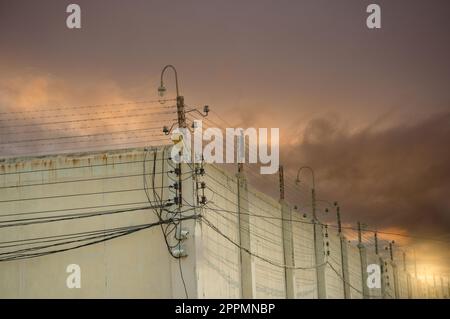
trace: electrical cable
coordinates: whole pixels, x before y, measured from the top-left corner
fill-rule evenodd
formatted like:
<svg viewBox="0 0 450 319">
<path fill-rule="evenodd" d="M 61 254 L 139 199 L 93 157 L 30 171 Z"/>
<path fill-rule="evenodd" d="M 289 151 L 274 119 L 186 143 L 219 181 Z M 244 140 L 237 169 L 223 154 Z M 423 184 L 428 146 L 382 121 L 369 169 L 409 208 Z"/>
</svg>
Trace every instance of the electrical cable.
<svg viewBox="0 0 450 319">
<path fill-rule="evenodd" d="M 46 107 L 32 107 L 35 108 L 39 108 L 36 110 L 29 110 L 30 107 L 27 107 L 27 110 L 21 111 L 5 112 L 1 112 L 0 115 L 17 114 L 25 114 L 41 112 L 49 112 L 69 110 L 77 109 L 90 108 L 97 108 L 123 106 L 137 104 L 148 104 L 165 102 L 170 101 L 174 101 L 177 99 L 164 99 L 162 100 L 147 100 L 135 101 L 116 103 L 94 104 L 90 105 L 66 106 L 50 107 L 52 108 Z M 155 108 L 167 108 L 170 106 L 160 106 L 158 107 L 152 107 Z"/>
</svg>

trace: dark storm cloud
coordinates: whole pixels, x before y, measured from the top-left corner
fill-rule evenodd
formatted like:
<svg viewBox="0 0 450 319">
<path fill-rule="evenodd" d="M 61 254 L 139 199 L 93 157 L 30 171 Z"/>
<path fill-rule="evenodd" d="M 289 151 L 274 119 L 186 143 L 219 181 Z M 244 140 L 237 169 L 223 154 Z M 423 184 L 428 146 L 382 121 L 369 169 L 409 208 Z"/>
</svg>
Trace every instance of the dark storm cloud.
<svg viewBox="0 0 450 319">
<path fill-rule="evenodd" d="M 339 201 L 344 211 L 345 218 L 352 221 L 361 220 L 376 227 L 386 227 L 390 225 L 397 225 L 417 234 L 421 233 L 434 236 L 441 233 L 450 231 L 450 151 L 450 112 L 433 115 L 413 124 L 403 124 L 381 130 L 371 127 L 354 132 L 334 117 L 324 117 L 311 120 L 305 128 L 302 141 L 286 150 L 284 162 L 287 167 L 297 167 L 303 164 L 313 166 L 316 172 L 319 196 Z"/>
</svg>

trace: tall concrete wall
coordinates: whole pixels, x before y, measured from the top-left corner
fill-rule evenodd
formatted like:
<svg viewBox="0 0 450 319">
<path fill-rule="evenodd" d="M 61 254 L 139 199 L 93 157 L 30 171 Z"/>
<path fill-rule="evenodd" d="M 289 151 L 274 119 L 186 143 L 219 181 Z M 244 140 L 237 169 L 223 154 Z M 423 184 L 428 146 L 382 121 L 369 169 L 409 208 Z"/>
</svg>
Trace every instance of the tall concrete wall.
<svg viewBox="0 0 450 319">
<path fill-rule="evenodd" d="M 257 192 L 253 190 L 249 190 L 249 209 L 251 216 L 250 220 L 251 246 L 251 250 L 260 256 L 277 264 L 273 265 L 259 258 L 254 258 L 255 298 L 286 298 L 284 267 L 283 268 L 276 265 L 284 265 L 283 245 L 281 211 L 281 207 L 279 203 L 266 195 Z M 263 217 L 254 217 L 256 216 L 265 216 Z"/>
<path fill-rule="evenodd" d="M 315 255 L 314 227 L 311 218 L 295 211 L 290 215 L 290 220 L 283 220 L 282 203 L 257 191 L 240 178 L 213 165 L 204 165 L 205 173 L 198 174 L 194 165 L 182 165 L 182 188 L 183 199 L 180 216 L 201 216 L 181 222 L 180 229 L 190 232 L 182 243 L 186 256 L 178 260 L 171 256 L 160 226 L 150 228 L 118 238 L 82 248 L 22 260 L 14 259 L 6 261 L 7 257 L 27 257 L 38 252 L 34 247 L 50 244 L 44 251 L 49 252 L 66 246 L 52 245 L 60 242 L 46 237 L 97 231 L 158 222 L 157 209 L 147 208 L 162 203 L 173 203 L 177 193 L 174 186 L 176 166 L 169 159 L 169 149 L 159 148 L 147 151 L 143 149 L 4 160 L 0 162 L 0 261 L 0 298 L 132 298 L 193 298 L 286 298 L 290 292 L 294 298 L 318 298 L 318 268 Z M 347 298 L 362 298 L 363 281 L 359 248 L 344 241 L 345 249 L 341 249 L 340 236 L 334 228 L 319 227 L 316 235 L 323 239 L 323 248 L 326 264 L 319 266 L 326 271 L 322 282 L 327 298 L 344 298 L 345 279 L 350 287 Z M 434 296 L 432 287 L 415 279 L 397 267 L 397 272 L 387 257 L 380 262 L 383 267 L 383 289 L 370 290 L 370 298 L 395 298 L 395 281 L 400 298 L 444 296 L 445 292 L 439 281 Z M 66 266 L 77 263 L 81 268 L 81 289 L 68 289 Z M 367 250 L 367 263 L 377 263 L 380 258 Z M 178 230 L 169 228 L 167 237 L 172 244 Z M 165 218 L 170 217 L 177 205 L 173 205 L 164 210 Z M 23 241 L 32 238 L 42 238 L 38 243 L 31 244 Z M 205 194 L 207 205 L 198 203 Z M 77 218 L 90 213 L 97 213 L 88 218 Z M 63 219 L 49 222 L 48 218 Z M 78 245 L 76 239 L 70 246 Z"/>
<path fill-rule="evenodd" d="M 239 248 L 232 242 L 239 243 L 239 224 L 237 210 L 237 179 L 233 176 L 231 176 L 213 166 L 206 166 L 207 176 L 204 180 L 207 186 L 206 195 L 209 201 L 207 208 L 202 210 L 203 216 L 221 230 L 231 241 L 222 236 L 209 227 L 203 224 L 201 228 L 200 255 L 199 262 L 201 289 L 201 297 L 216 298 L 241 298 L 240 259 Z M 249 227 L 249 225 L 242 225 L 242 227 Z"/>
<path fill-rule="evenodd" d="M 344 299 L 344 280 L 342 264 L 341 257 L 341 249 L 340 238 L 338 232 L 334 229 L 326 229 L 325 246 L 325 250 L 327 254 L 327 258 L 330 265 L 325 269 L 326 277 L 326 290 L 328 299 Z"/>
<path fill-rule="evenodd" d="M 295 294 L 295 298 L 304 299 L 318 299 L 316 269 L 315 264 L 313 227 L 312 220 L 297 213 L 293 217 L 294 258 L 296 269 L 294 273 L 294 279 L 295 283 L 294 288 Z"/>
<path fill-rule="evenodd" d="M 380 270 L 381 269 L 380 258 L 374 251 L 374 247 L 370 247 L 370 249 L 367 249 L 366 253 L 367 259 L 367 264 L 370 265 L 374 264 L 380 266 Z M 382 297 L 382 289 L 381 287 L 379 288 L 373 288 L 369 290 L 369 295 L 371 299 L 381 299 Z"/>
<path fill-rule="evenodd" d="M 23 260 L 0 262 L 0 298 L 104 298 L 127 297 L 169 298 L 173 296 L 172 289 L 172 278 L 169 265 L 170 259 L 160 229 L 155 227 L 103 243 L 61 253 Z M 79 154 L 71 156 L 53 156 L 38 158 L 22 158 L 0 162 L 0 213 L 2 221 L 62 215 L 148 206 L 148 200 L 143 189 L 143 151 L 134 150 L 127 152 L 116 152 L 93 154 Z M 0 235 L 0 242 L 97 230 L 156 222 L 154 213 L 145 209 L 132 212 L 48 223 L 1 228 Z M 81 268 L 81 289 L 68 289 L 66 285 L 66 267 L 70 264 L 78 264 Z M 156 185 L 161 185 L 163 160 L 156 160 Z M 22 247 L 12 247 L 1 252 L 20 249 Z M 152 167 L 154 162 L 150 159 L 145 165 Z M 159 159 L 163 156 L 161 151 L 157 154 Z"/>
<path fill-rule="evenodd" d="M 350 293 L 351 299 L 363 299 L 363 284 L 362 273 L 360 253 L 358 248 L 354 245 L 348 244 L 347 247 L 348 252 L 349 266 L 349 272 L 350 276 L 349 280 L 351 285 L 350 289 Z"/>
<path fill-rule="evenodd" d="M 399 269 L 398 272 L 399 294 L 398 298 L 403 299 L 408 299 L 409 297 L 409 292 L 408 283 L 407 274 L 403 269 Z"/>
<path fill-rule="evenodd" d="M 382 277 L 383 275 L 384 291 L 384 298 L 387 299 L 395 299 L 396 297 L 396 288 L 395 269 L 393 264 L 390 260 L 386 259 L 383 259 L 383 272 Z"/>
</svg>

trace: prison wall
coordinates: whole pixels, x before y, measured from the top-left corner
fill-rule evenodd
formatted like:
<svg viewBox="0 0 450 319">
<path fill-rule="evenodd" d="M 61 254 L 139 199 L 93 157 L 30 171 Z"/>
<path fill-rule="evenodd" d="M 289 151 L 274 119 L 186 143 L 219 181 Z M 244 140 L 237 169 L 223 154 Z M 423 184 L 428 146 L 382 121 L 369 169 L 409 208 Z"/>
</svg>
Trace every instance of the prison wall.
<svg viewBox="0 0 450 319">
<path fill-rule="evenodd" d="M 150 148 L 8 159 L 0 161 L 0 298 L 243 298 L 289 298 L 289 287 L 293 287 L 291 298 L 314 299 L 319 297 L 319 286 L 325 287 L 326 298 L 443 298 L 448 296 L 448 284 L 438 278 L 434 287 L 427 281 L 417 279 L 397 256 L 392 260 L 384 254 L 375 254 L 374 247 L 365 247 L 366 263 L 381 265 L 382 287 L 369 289 L 365 295 L 361 251 L 355 243 L 344 239 L 336 228 L 318 224 L 308 215 L 293 209 L 288 221 L 283 216 L 284 203 L 257 190 L 245 179 L 245 173 L 235 174 L 216 165 L 202 164 L 182 164 L 180 174 L 171 159 L 170 147 Z M 76 264 L 81 267 L 81 289 L 67 288 L 67 265 Z M 322 250 L 325 264 L 318 264 L 315 256 Z M 187 218 L 176 227 L 171 224 L 178 218 Z M 185 237 L 173 246 L 182 231 L 186 231 Z M 182 196 L 178 188 L 181 180 Z M 316 251 L 318 243 L 324 246 Z M 180 259 L 171 255 L 180 253 Z"/>
<path fill-rule="evenodd" d="M 354 245 L 347 243 L 349 275 L 350 293 L 350 299 L 363 299 L 363 282 L 362 277 L 361 258 L 359 249 Z"/>
<path fill-rule="evenodd" d="M 215 166 L 211 165 L 205 167 L 206 175 L 204 181 L 206 185 L 206 189 L 205 193 L 208 199 L 208 203 L 202 211 L 202 216 L 220 230 L 222 234 L 217 232 L 206 224 L 202 223 L 201 231 L 200 252 L 198 265 L 200 274 L 199 279 L 201 288 L 200 297 L 211 298 L 241 298 L 240 252 L 237 244 L 239 243 L 239 224 L 237 207 L 237 203 L 238 186 L 236 177 L 226 173 Z M 248 228 L 249 224 L 240 227 Z"/>
<path fill-rule="evenodd" d="M 299 299 L 318 299 L 316 267 L 314 245 L 314 228 L 312 219 L 306 215 L 296 214 L 293 218 L 292 226 L 293 226 L 294 261 L 294 265 L 298 268 L 294 270 L 294 285 L 295 297 Z"/>
<path fill-rule="evenodd" d="M 115 239 L 73 250 L 57 253 L 61 249 L 85 244 L 91 241 L 105 239 L 100 235 L 89 235 L 94 239 L 82 241 L 86 233 L 157 222 L 157 218 L 152 210 L 136 208 L 152 206 L 153 198 L 147 198 L 143 185 L 144 165 L 151 171 L 155 168 L 155 185 L 165 184 L 162 178 L 167 155 L 162 150 L 152 151 L 144 164 L 145 150 L 131 150 L 30 158 L 17 158 L 0 162 L 0 239 L 1 244 L 0 281 L 0 298 L 115 298 L 120 297 L 169 298 L 173 296 L 170 261 L 161 231 L 155 227 Z M 68 275 L 67 268 L 71 263 L 81 266 L 81 289 L 68 289 L 66 283 Z M 38 243 L 30 244 L 25 241 L 30 238 L 42 238 Z M 66 235 L 64 241 L 72 244 L 61 245 L 61 235 Z M 37 251 L 36 246 L 48 246 Z M 118 212 L 128 209 L 138 209 L 126 212 Z M 39 256 L 42 251 L 51 253 Z"/>
</svg>

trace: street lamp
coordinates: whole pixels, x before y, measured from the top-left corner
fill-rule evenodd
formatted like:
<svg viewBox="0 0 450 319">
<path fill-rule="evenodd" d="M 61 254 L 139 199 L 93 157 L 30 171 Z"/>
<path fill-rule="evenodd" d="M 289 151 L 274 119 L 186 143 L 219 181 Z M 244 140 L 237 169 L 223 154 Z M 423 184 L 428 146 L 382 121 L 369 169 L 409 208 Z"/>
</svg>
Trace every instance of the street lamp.
<svg viewBox="0 0 450 319">
<path fill-rule="evenodd" d="M 195 112 L 204 117 L 208 116 L 210 109 L 208 105 L 203 106 L 203 114 L 195 108 L 185 111 L 184 97 L 180 95 L 178 77 L 176 68 L 172 65 L 167 65 L 162 69 L 161 76 L 160 85 L 158 88 L 158 94 L 160 98 L 159 103 L 164 104 L 166 100 L 164 98 L 167 90 L 164 84 L 164 77 L 166 70 L 171 69 L 173 70 L 175 77 L 176 90 L 177 112 L 177 122 L 179 128 L 187 128 L 186 118 L 186 114 L 191 112 Z M 174 123 L 169 129 L 168 125 L 163 127 L 163 133 L 168 136 L 174 127 Z"/>
<path fill-rule="evenodd" d="M 166 65 L 163 69 L 161 73 L 161 78 L 160 85 L 158 89 L 158 94 L 160 97 L 161 98 L 159 102 L 162 104 L 164 104 L 165 103 L 164 96 L 167 90 L 165 86 L 164 85 L 163 78 L 166 70 L 170 68 L 171 69 L 174 71 L 175 77 L 176 86 L 176 90 L 177 100 L 180 95 L 179 94 L 179 89 L 177 73 L 176 68 L 172 65 Z"/>
<path fill-rule="evenodd" d="M 312 193 L 311 191 L 312 197 L 312 212 L 314 221 L 316 221 L 317 220 L 316 211 L 315 189 L 315 176 L 314 171 L 311 167 L 307 166 L 302 166 L 304 167 L 300 167 L 297 174 L 296 182 L 297 186 L 300 182 L 300 181 L 299 177 L 302 170 L 305 169 L 309 170 L 311 172 L 312 180 L 312 185 L 313 183 L 312 189 Z"/>
<path fill-rule="evenodd" d="M 186 128 L 186 119 L 184 109 L 184 97 L 180 96 L 179 89 L 178 78 L 176 68 L 172 65 L 166 65 L 162 70 L 161 74 L 161 78 L 160 85 L 158 89 L 158 94 L 160 97 L 160 102 L 162 105 L 165 101 L 164 96 L 167 90 L 164 84 L 164 75 L 166 70 L 171 69 L 173 70 L 175 76 L 176 92 L 177 108 L 177 112 L 178 128 Z M 172 130 L 165 127 L 163 130 L 166 135 Z"/>
</svg>

